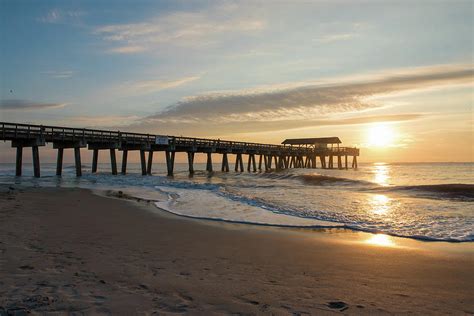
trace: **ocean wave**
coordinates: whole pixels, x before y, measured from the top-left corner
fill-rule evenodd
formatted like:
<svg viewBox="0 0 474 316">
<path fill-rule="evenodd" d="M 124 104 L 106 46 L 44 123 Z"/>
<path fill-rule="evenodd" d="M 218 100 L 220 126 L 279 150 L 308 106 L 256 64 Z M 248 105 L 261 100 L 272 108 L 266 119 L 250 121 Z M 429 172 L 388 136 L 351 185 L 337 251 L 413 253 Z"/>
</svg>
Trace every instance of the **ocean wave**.
<svg viewBox="0 0 474 316">
<path fill-rule="evenodd" d="M 224 187 L 217 186 L 210 190 L 211 187 L 185 185 L 187 186 L 179 186 L 180 191 L 176 191 L 167 186 L 156 187 L 156 189 L 168 195 L 168 200 L 156 203 L 158 207 L 177 215 L 193 218 L 238 223 L 282 227 L 307 228 L 325 228 L 336 225 L 338 227 L 358 231 L 374 233 L 381 233 L 389 235 L 427 241 L 466 242 L 474 242 L 474 235 L 467 229 L 458 227 L 451 222 L 446 222 L 444 218 L 438 216 L 436 222 L 445 222 L 446 229 L 441 231 L 432 229 L 432 224 L 425 222 L 410 221 L 402 223 L 393 223 L 394 227 L 388 223 L 348 214 L 342 214 L 328 210 L 320 209 L 295 209 L 288 205 L 279 205 L 254 196 L 250 196 Z M 287 216 L 285 220 L 277 223 L 270 219 L 276 216 Z M 309 222 L 303 224 L 299 221 L 316 221 L 321 222 L 316 225 Z M 178 185 L 171 188 L 177 189 Z"/>
<path fill-rule="evenodd" d="M 174 192 L 168 192 L 163 188 L 156 188 L 164 193 L 168 193 L 168 201 L 155 202 L 155 205 L 160 209 L 173 214 L 184 217 L 197 219 L 240 224 L 287 228 L 306 229 L 345 229 L 362 232 L 391 235 L 389 236 L 408 238 L 422 241 L 439 242 L 450 242 L 457 243 L 470 242 L 474 241 L 474 235 L 470 234 L 455 237 L 449 236 L 423 235 L 392 231 L 390 228 L 383 229 L 365 226 L 364 223 L 350 222 L 340 222 L 321 216 L 300 216 L 287 212 L 277 211 L 272 213 L 290 216 L 304 220 L 315 220 L 315 223 L 288 223 L 267 221 L 254 218 L 235 218 L 200 212 L 196 213 L 188 210 L 180 210 L 175 208 L 175 205 L 181 196 Z M 270 211 L 269 207 L 264 207 L 264 204 L 259 206 L 266 211 Z M 256 207 L 260 203 L 251 203 Z"/>
<path fill-rule="evenodd" d="M 350 184 L 357 185 L 375 185 L 374 183 L 367 181 L 362 180 L 352 179 L 341 177 L 328 176 L 319 174 L 308 174 L 304 175 L 299 175 L 295 177 L 305 182 L 303 183 L 314 185 L 352 185 Z"/>
<path fill-rule="evenodd" d="M 373 189 L 376 191 L 382 191 L 401 192 L 414 193 L 414 194 L 432 198 L 453 199 L 464 201 L 470 201 L 474 200 L 474 184 L 465 184 L 455 183 L 453 184 L 445 184 L 423 185 L 398 186 L 388 187 L 384 187 Z"/>
<path fill-rule="evenodd" d="M 375 183 L 369 181 L 339 177 L 325 175 L 319 174 L 309 174 L 287 173 L 264 173 L 259 176 L 263 177 L 277 180 L 292 179 L 299 180 L 306 184 L 313 185 L 348 185 L 352 184 L 359 185 L 375 185 Z"/>
</svg>

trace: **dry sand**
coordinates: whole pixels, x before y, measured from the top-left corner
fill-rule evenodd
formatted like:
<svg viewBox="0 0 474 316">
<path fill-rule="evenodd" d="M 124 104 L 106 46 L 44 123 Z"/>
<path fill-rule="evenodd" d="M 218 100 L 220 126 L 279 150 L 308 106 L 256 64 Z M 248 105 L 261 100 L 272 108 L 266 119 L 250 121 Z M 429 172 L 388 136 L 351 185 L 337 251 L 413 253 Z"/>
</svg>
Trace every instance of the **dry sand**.
<svg viewBox="0 0 474 316">
<path fill-rule="evenodd" d="M 16 189 L 1 194 L 0 205 L 0 315 L 8 310 L 19 315 L 26 311 L 37 313 L 52 311 L 75 314 L 206 314 L 269 314 L 284 315 L 413 313 L 418 314 L 466 314 L 474 312 L 474 252 L 472 243 L 464 244 L 427 243 L 392 237 L 395 246 L 378 246 L 365 243 L 374 235 L 340 230 L 308 231 L 211 222 L 183 218 L 160 211 L 152 205 L 102 197 L 81 189 Z"/>
</svg>

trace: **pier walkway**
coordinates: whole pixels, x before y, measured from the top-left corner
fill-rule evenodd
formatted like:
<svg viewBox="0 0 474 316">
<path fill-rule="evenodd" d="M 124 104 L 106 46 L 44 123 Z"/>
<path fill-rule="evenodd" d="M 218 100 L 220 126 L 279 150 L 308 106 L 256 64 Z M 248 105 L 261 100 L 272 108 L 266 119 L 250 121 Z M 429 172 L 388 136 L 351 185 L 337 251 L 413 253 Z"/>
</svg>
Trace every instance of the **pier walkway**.
<svg viewBox="0 0 474 316">
<path fill-rule="evenodd" d="M 108 150 L 110 154 L 111 168 L 112 174 L 117 175 L 117 167 L 116 150 L 122 151 L 121 173 L 126 175 L 128 152 L 134 150 L 140 153 L 142 175 L 152 174 L 153 156 L 155 152 L 165 152 L 168 176 L 173 176 L 175 152 L 187 152 L 190 173 L 194 173 L 194 158 L 196 153 L 202 153 L 207 155 L 206 171 L 213 172 L 212 154 L 222 154 L 221 167 L 221 172 L 230 172 L 229 155 L 235 155 L 234 171 L 239 172 L 244 172 L 244 155 L 248 155 L 247 164 L 247 171 L 252 172 L 287 169 L 288 168 L 317 168 L 317 159 L 321 168 L 335 169 L 334 159 L 337 158 L 337 169 L 348 169 L 348 157 L 352 157 L 352 168 L 357 168 L 358 147 L 326 147 L 286 144 L 282 145 L 268 144 L 211 139 L 149 134 L 104 130 L 0 122 L 0 140 L 11 141 L 12 147 L 16 148 L 16 175 L 20 176 L 22 172 L 23 147 L 32 148 L 34 177 L 40 177 L 40 170 L 39 147 L 52 143 L 57 152 L 57 167 L 56 174 L 61 176 L 62 170 L 64 149 L 74 149 L 76 176 L 82 176 L 80 148 L 86 148 L 93 151 L 92 168 L 93 173 L 97 172 L 98 156 L 99 150 Z"/>
</svg>

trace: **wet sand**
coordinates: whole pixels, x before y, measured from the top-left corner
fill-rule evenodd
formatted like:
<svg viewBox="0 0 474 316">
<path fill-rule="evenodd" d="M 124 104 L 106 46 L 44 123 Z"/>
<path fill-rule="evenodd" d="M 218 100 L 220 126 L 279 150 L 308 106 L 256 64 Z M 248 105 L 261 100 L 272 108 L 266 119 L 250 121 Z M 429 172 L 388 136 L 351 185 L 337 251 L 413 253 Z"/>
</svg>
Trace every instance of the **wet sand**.
<svg viewBox="0 0 474 316">
<path fill-rule="evenodd" d="M 4 188 L 0 194 L 0 314 L 10 311 L 40 313 L 51 311 L 76 314 L 207 314 L 274 314 L 278 315 L 331 314 L 400 314 L 404 313 L 427 314 L 474 314 L 474 243 L 455 244 L 426 242 L 387 237 L 339 229 L 325 230 L 296 230 L 204 221 L 179 217 L 159 210 L 151 204 L 103 197 L 82 189 L 19 189 L 9 190 Z"/>
</svg>

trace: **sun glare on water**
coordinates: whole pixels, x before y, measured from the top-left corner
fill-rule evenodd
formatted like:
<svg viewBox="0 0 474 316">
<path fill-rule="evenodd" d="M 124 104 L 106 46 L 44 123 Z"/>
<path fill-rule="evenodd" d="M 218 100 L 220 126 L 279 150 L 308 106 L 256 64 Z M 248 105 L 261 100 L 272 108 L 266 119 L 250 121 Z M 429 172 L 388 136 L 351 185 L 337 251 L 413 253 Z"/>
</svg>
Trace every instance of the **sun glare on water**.
<svg viewBox="0 0 474 316">
<path fill-rule="evenodd" d="M 391 126 L 387 124 L 380 123 L 370 126 L 368 133 L 368 142 L 370 146 L 375 147 L 387 147 L 394 144 L 395 137 L 395 133 Z"/>
</svg>

